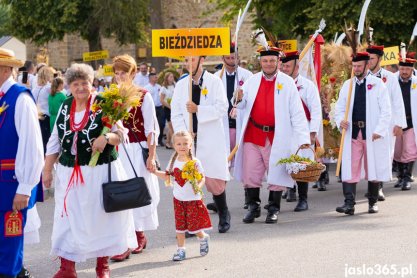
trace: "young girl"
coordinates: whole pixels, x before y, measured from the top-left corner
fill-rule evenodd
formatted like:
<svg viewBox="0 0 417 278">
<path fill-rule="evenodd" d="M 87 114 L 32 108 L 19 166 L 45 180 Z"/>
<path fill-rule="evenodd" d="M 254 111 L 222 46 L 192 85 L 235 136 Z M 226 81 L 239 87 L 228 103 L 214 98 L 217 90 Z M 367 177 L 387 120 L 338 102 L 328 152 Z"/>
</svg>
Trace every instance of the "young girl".
<svg viewBox="0 0 417 278">
<path fill-rule="evenodd" d="M 180 131 L 173 134 L 173 147 L 176 151 L 170 161 L 169 166 L 166 172 L 156 171 L 153 173 L 165 181 L 168 186 L 172 180 L 173 187 L 175 220 L 176 228 L 178 249 L 173 257 L 173 261 L 181 261 L 186 258 L 185 247 L 185 232 L 192 234 L 196 234 L 200 242 L 200 255 L 204 256 L 208 254 L 209 250 L 209 235 L 203 231 L 212 229 L 210 218 L 205 205 L 202 200 L 201 189 L 204 186 L 205 180 L 202 166 L 200 161 L 192 156 L 192 137 L 187 131 Z M 182 171 L 188 169 L 196 169 L 192 176 L 197 176 L 199 180 L 193 179 L 189 180 L 183 178 Z M 185 176 L 190 176 L 189 170 Z"/>
</svg>

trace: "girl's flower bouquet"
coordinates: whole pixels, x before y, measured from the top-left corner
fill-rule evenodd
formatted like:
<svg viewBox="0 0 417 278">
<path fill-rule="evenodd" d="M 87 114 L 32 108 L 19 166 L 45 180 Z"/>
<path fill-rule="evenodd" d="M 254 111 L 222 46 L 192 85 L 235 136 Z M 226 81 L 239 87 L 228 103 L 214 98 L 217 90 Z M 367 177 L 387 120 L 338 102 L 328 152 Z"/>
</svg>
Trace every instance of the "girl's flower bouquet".
<svg viewBox="0 0 417 278">
<path fill-rule="evenodd" d="M 100 110 L 102 114 L 102 120 L 104 127 L 102 131 L 101 130 L 101 135 L 108 133 L 116 122 L 120 120 L 127 119 L 131 108 L 140 106 L 142 102 L 140 102 L 142 94 L 133 84 L 121 84 L 119 87 L 115 84 L 111 84 L 109 88 L 105 88 L 105 90 L 102 95 L 103 100 L 96 102 L 92 105 L 92 112 L 95 113 Z M 95 166 L 101 153 L 97 152 L 90 158 L 89 166 Z"/>
<path fill-rule="evenodd" d="M 201 180 L 202 180 L 203 176 L 199 171 L 197 165 L 196 160 L 191 160 L 187 162 L 186 162 L 182 170 L 182 178 L 188 180 L 192 186 L 193 189 L 195 194 L 199 194 L 203 195 L 203 193 L 201 189 L 198 185 Z"/>
</svg>

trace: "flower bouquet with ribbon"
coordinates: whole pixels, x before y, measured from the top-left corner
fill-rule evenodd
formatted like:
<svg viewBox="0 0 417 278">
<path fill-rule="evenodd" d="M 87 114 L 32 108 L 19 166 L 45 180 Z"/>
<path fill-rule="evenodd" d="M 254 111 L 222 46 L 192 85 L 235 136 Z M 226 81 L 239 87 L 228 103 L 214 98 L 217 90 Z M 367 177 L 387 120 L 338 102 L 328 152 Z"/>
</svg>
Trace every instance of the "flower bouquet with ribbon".
<svg viewBox="0 0 417 278">
<path fill-rule="evenodd" d="M 298 155 L 300 148 L 299 148 L 296 153 L 292 155 L 288 158 L 282 159 L 277 162 L 276 165 L 285 164 L 288 174 L 290 174 L 295 181 L 306 182 L 314 182 L 318 180 L 322 172 L 325 170 L 326 166 L 319 162 L 310 159 L 306 157 L 302 157 Z M 316 154 L 312 148 L 311 149 L 315 155 L 317 160 Z"/>
<path fill-rule="evenodd" d="M 190 160 L 184 164 L 181 174 L 183 179 L 185 179 L 189 181 L 192 186 L 194 193 L 203 195 L 203 193 L 201 189 L 198 185 L 200 181 L 201 181 L 203 177 L 202 173 L 199 172 L 196 160 Z"/>
<path fill-rule="evenodd" d="M 103 99 L 93 104 L 91 109 L 93 113 L 95 113 L 100 110 L 102 114 L 102 120 L 104 127 L 100 134 L 103 135 L 110 132 L 112 126 L 116 124 L 117 121 L 122 120 L 128 118 L 130 109 L 141 105 L 141 99 L 142 93 L 132 84 L 128 84 L 124 83 L 119 86 L 115 84 L 111 84 L 109 88 L 105 88 L 105 90 L 102 95 L 101 95 Z M 95 167 L 101 153 L 97 152 L 90 158 L 89 166 Z"/>
</svg>

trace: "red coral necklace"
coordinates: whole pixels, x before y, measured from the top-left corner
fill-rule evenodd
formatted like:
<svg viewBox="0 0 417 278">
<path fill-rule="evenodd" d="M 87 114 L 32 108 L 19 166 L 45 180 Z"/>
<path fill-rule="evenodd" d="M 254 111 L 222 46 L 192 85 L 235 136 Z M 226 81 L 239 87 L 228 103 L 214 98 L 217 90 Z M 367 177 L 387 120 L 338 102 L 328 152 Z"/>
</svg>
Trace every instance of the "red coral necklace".
<svg viewBox="0 0 417 278">
<path fill-rule="evenodd" d="M 83 129 L 87 123 L 89 118 L 89 113 L 91 98 L 91 96 L 90 96 L 87 103 L 84 115 L 80 123 L 75 123 L 76 104 L 76 100 L 74 99 L 71 107 L 70 114 L 70 130 L 74 132 L 79 131 Z"/>
</svg>

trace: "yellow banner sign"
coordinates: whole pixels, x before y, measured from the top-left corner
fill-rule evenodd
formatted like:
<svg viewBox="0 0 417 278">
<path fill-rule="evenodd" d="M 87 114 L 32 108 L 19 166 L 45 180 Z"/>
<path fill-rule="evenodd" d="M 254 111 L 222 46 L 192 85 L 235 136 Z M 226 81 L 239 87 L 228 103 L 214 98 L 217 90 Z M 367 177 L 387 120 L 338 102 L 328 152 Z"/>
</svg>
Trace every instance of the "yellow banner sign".
<svg viewBox="0 0 417 278">
<path fill-rule="evenodd" d="M 104 65 L 103 68 L 103 75 L 106 76 L 113 76 L 114 74 L 112 65 Z"/>
<path fill-rule="evenodd" d="M 278 40 L 279 46 L 284 52 L 297 51 L 297 40 Z"/>
<path fill-rule="evenodd" d="M 152 57 L 167 57 L 190 56 L 217 56 L 230 54 L 230 33 L 229 28 L 191 28 L 187 29 L 164 29 L 152 30 Z"/>
<path fill-rule="evenodd" d="M 397 46 L 393 46 L 395 47 L 390 47 L 384 48 L 384 54 L 381 61 L 381 66 L 391 65 L 394 64 L 398 64 L 399 62 L 398 57 L 399 51 L 399 47 Z"/>
<path fill-rule="evenodd" d="M 107 50 L 101 50 L 103 51 L 87 52 L 83 53 L 83 61 L 86 62 L 97 60 L 100 60 L 109 58 L 109 51 Z"/>
</svg>

